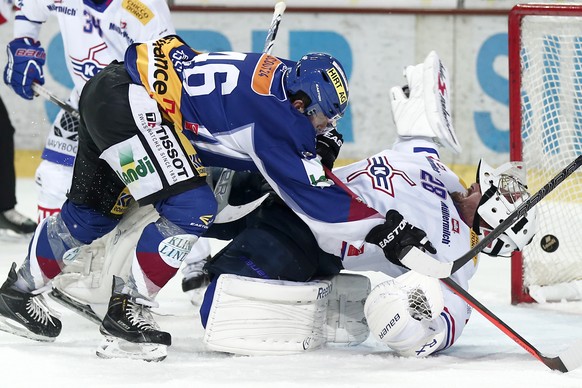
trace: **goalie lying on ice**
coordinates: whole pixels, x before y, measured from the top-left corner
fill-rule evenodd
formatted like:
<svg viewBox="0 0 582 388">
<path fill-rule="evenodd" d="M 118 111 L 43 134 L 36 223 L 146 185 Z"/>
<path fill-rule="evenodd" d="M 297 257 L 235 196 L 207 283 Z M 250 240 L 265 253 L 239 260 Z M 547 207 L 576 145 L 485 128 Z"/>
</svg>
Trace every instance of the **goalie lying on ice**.
<svg viewBox="0 0 582 388">
<path fill-rule="evenodd" d="M 274 195 L 245 218 L 229 224 L 213 225 L 207 236 L 232 240 L 229 245 L 213 257 L 206 267 L 212 278 L 201 307 L 201 317 L 206 329 L 205 341 L 211 349 L 240 354 L 284 354 L 315 349 L 327 342 L 355 344 L 365 339 L 367 330 L 362 324 L 366 321 L 373 337 L 402 355 L 422 357 L 448 348 L 458 340 L 471 313 L 470 306 L 436 281 L 410 272 L 398 262 L 400 251 L 407 245 L 423 246 L 437 260 L 450 262 L 469 250 L 484 231 L 502 222 L 492 214 L 507 214 L 528 197 L 516 168 L 508 164 L 494 170 L 481 160 L 476 183 L 466 189 L 455 174 L 439 160 L 438 141 L 455 150 L 456 135 L 443 140 L 443 131 L 432 131 L 436 120 L 443 122 L 442 114 L 424 105 L 426 99 L 418 98 L 402 101 L 407 96 L 393 92 L 393 111 L 398 104 L 399 112 L 394 114 L 399 136 L 393 148 L 347 166 L 335 169 L 334 173 L 352 191 L 370 206 L 387 215 L 386 222 L 371 230 L 365 242 L 319 239 L 302 220 Z M 407 69 L 406 75 L 410 85 L 409 96 L 418 96 L 418 86 L 426 93 L 437 93 L 436 82 L 447 87 L 445 69 L 432 52 L 424 63 Z M 493 255 L 505 255 L 526 245 L 535 233 L 535 213 L 531 211 L 515 227 L 495 241 L 484 252 Z M 257 184 L 261 177 L 248 173 L 236 173 L 229 203 L 237 205 L 257 198 L 269 190 L 268 185 Z M 348 282 L 337 275 L 343 267 L 348 270 L 377 271 L 393 278 L 377 285 L 366 298 L 368 283 L 357 277 Z M 478 259 L 474 258 L 451 277 L 465 289 L 477 268 Z M 423 132 L 415 132 L 410 116 L 423 118 Z M 421 77 L 424 82 L 411 82 L 411 77 Z M 445 103 L 445 111 L 450 115 L 447 93 Z"/>
</svg>

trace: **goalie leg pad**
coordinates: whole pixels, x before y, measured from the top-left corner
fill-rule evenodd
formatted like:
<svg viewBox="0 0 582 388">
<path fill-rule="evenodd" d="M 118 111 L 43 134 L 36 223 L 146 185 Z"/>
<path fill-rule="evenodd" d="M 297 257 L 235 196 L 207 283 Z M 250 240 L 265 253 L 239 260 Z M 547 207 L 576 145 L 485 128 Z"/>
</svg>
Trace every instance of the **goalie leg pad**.
<svg viewBox="0 0 582 388">
<path fill-rule="evenodd" d="M 325 333 L 327 303 L 331 290 L 331 281 L 324 280 L 308 282 L 297 282 L 259 279 L 227 274 L 223 274 L 218 278 L 208 317 L 203 341 L 211 350 L 243 355 L 280 355 L 301 353 L 319 348 L 326 342 Z"/>
<path fill-rule="evenodd" d="M 444 307 L 442 291 L 437 279 L 430 278 L 410 271 L 395 279 L 384 282 L 375 287 L 368 297 L 364 309 L 365 315 L 371 331 L 375 338 L 388 346 L 403 356 L 424 357 L 435 352 L 443 345 L 445 335 L 444 324 L 439 316 Z"/>
<path fill-rule="evenodd" d="M 332 290 L 329 297 L 327 312 L 327 329 L 326 334 L 327 342 L 331 343 L 347 345 L 356 345 L 366 340 L 369 335 L 369 329 L 364 314 L 364 304 L 371 289 L 370 281 L 368 277 L 356 274 L 342 273 L 335 276 L 331 279 L 332 285 Z"/>
</svg>

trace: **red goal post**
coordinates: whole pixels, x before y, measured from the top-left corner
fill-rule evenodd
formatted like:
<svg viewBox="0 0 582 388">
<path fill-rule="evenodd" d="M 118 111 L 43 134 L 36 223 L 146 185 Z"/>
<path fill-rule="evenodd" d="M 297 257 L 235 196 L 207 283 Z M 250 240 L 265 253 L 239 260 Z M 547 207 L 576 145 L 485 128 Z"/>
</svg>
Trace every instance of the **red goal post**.
<svg viewBox="0 0 582 388">
<path fill-rule="evenodd" d="M 509 13 L 508 35 L 510 134 L 510 160 L 525 161 L 529 191 L 535 192 L 563 168 L 582 153 L 582 5 L 568 4 L 525 4 L 515 6 Z M 582 299 L 582 176 L 575 174 L 537 205 L 539 229 L 531 244 L 521 252 L 513 254 L 511 266 L 511 291 L 512 303 L 576 300 Z"/>
</svg>

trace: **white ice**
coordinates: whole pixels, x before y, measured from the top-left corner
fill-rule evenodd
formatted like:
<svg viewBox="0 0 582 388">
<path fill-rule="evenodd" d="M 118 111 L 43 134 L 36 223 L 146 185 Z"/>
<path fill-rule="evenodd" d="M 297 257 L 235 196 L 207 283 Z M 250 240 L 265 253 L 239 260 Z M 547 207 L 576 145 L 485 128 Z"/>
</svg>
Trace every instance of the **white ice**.
<svg viewBox="0 0 582 388">
<path fill-rule="evenodd" d="M 410 387 L 490 387 L 582 387 L 582 368 L 565 374 L 549 369 L 475 311 L 463 335 L 450 350 L 428 359 L 408 359 L 399 357 L 370 338 L 361 345 L 347 348 L 327 348 L 300 355 L 251 357 L 233 356 L 206 350 L 201 341 L 203 334 L 198 312 L 180 288 L 181 277 L 177 275 L 159 294 L 160 312 L 168 315 L 155 317 L 163 329 L 172 333 L 173 341 L 165 361 L 156 363 L 128 360 L 104 360 L 96 357 L 95 349 L 101 338 L 96 325 L 52 302 L 53 307 L 62 311 L 63 331 L 54 343 L 41 343 L 0 332 L 0 387 L 108 387 L 214 387 L 221 386 L 244 387 Z M 578 302 L 549 305 L 511 306 L 509 292 L 509 260 L 483 257 L 477 274 L 471 284 L 471 293 L 482 303 L 545 355 L 552 356 L 566 349 L 582 336 L 582 304 Z M 12 261 L 22 263 L 28 241 L 10 242 L 0 241 L 0 282 L 4 281 Z M 17 186 L 20 211 L 34 218 L 36 189 L 31 179 L 20 179 Z M 378 275 L 372 273 L 373 281 L 377 281 Z M 212 247 L 217 249 L 222 245 L 218 242 Z"/>
</svg>

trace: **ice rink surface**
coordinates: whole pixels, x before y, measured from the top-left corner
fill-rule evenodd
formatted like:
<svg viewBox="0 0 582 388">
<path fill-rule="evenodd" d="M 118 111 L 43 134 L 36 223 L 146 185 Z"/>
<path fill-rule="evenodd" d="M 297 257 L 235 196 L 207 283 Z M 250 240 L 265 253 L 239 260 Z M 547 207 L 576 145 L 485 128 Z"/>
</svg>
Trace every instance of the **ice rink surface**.
<svg viewBox="0 0 582 388">
<path fill-rule="evenodd" d="M 458 342 L 446 352 L 426 359 L 408 359 L 395 356 L 393 352 L 370 339 L 355 347 L 329 347 L 301 355 L 249 357 L 227 355 L 206 350 L 202 343 L 203 332 L 197 310 L 180 288 L 181 277 L 179 273 L 159 294 L 160 307 L 156 319 L 162 329 L 171 332 L 173 341 L 165 361 L 157 363 L 129 360 L 102 360 L 95 355 L 95 349 L 102 339 L 96 325 L 51 301 L 51 305 L 62 312 L 63 331 L 54 343 L 41 343 L 0 332 L 0 388 L 31 387 L 143 387 L 329 387 L 486 387 L 490 388 L 515 387 L 582 387 L 582 368 L 566 374 L 550 370 L 485 319 L 475 312 Z M 544 354 L 550 356 L 569 347 L 577 339 L 582 339 L 582 303 L 564 303 L 557 305 L 511 306 L 509 291 L 509 261 L 482 257 L 479 271 L 471 283 L 471 293 L 482 303 Z M 28 241 L 0 241 L 0 282 L 4 281 L 12 260 L 19 264 L 23 261 Z M 32 180 L 22 179 L 18 181 L 18 210 L 34 218 L 36 189 Z M 378 274 L 370 273 L 373 285 L 379 278 Z M 218 249 L 223 243 L 217 242 L 212 248 Z"/>
</svg>

